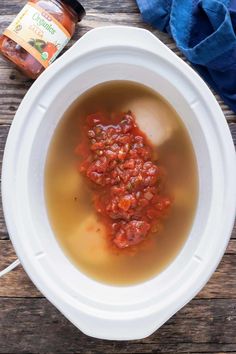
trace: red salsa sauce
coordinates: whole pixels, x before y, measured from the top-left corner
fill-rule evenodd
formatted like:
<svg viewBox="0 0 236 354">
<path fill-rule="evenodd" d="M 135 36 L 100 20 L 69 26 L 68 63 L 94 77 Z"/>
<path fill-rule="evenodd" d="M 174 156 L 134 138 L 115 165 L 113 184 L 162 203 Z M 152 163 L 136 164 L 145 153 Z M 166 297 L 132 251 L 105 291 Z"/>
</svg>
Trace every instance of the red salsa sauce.
<svg viewBox="0 0 236 354">
<path fill-rule="evenodd" d="M 154 149 L 144 133 L 138 128 L 133 114 L 130 112 L 108 117 L 100 113 L 92 114 L 87 117 L 82 140 L 75 151 L 80 159 L 79 170 L 85 177 L 92 191 L 93 199 L 93 204 L 102 221 L 105 225 L 109 239 L 117 248 L 122 249 L 136 245 L 147 239 L 151 233 L 156 232 L 161 221 L 168 213 L 171 205 L 171 200 L 165 193 L 165 173 L 163 168 L 158 164 L 158 160 L 154 158 Z"/>
</svg>

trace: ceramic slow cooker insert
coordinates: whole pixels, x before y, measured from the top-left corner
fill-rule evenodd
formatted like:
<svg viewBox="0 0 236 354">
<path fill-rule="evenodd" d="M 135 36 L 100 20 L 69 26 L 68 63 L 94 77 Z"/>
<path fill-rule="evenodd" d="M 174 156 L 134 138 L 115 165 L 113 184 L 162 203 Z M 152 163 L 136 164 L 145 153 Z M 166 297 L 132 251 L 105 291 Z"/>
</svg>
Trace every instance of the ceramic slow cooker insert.
<svg viewBox="0 0 236 354">
<path fill-rule="evenodd" d="M 206 85 L 195 72 L 148 31 L 130 27 L 106 27 L 90 31 L 48 69 L 37 80 L 26 95 L 17 112 L 8 137 L 4 157 L 2 179 L 2 187 L 4 211 L 9 233 L 17 254 L 24 268 L 37 287 L 71 322 L 85 333 L 98 338 L 122 340 L 143 338 L 151 334 L 197 294 L 207 281 L 217 266 L 226 248 L 234 222 L 236 198 L 236 169 L 234 148 L 229 130 L 222 112 L 214 97 Z M 63 114 L 74 100 L 88 89 L 100 83 L 111 80 L 127 80 L 141 83 L 153 89 L 165 98 L 175 109 L 183 121 L 191 137 L 197 159 L 199 179 L 199 200 L 193 227 L 183 248 L 176 258 L 163 272 L 147 282 L 132 286 L 117 287 L 101 284 L 89 278 L 73 265 L 60 248 L 48 221 L 44 197 L 44 171 L 46 156 L 50 141 L 57 125 Z"/>
</svg>

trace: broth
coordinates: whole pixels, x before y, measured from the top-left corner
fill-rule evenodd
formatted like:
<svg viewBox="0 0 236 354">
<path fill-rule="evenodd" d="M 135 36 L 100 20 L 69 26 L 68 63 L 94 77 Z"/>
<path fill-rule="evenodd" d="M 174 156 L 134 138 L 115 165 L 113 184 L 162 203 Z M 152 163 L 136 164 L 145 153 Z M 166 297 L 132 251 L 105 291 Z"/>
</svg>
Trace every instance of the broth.
<svg viewBox="0 0 236 354">
<path fill-rule="evenodd" d="M 50 145 L 47 158 L 45 172 L 45 195 L 49 219 L 55 235 L 65 253 L 78 268 L 90 277 L 98 281 L 115 285 L 126 285 L 138 283 L 149 279 L 158 274 L 173 261 L 184 244 L 191 229 L 196 209 L 198 194 L 198 179 L 196 159 L 190 138 L 180 118 L 171 106 L 158 94 L 145 86 L 127 81 L 113 81 L 101 84 L 87 91 L 74 102 L 66 112 L 57 127 Z M 78 170 L 78 157 L 74 152 L 84 133 L 85 118 L 90 114 L 98 112 L 104 112 L 109 115 L 126 111 L 132 110 L 139 127 L 153 144 L 154 153 L 157 153 L 158 161 L 167 170 L 167 193 L 172 196 L 173 200 L 168 217 L 163 221 L 161 229 L 147 236 L 151 242 L 145 242 L 128 251 L 108 247 L 105 227 L 95 210 L 92 199 L 93 191 L 82 174 Z"/>
</svg>

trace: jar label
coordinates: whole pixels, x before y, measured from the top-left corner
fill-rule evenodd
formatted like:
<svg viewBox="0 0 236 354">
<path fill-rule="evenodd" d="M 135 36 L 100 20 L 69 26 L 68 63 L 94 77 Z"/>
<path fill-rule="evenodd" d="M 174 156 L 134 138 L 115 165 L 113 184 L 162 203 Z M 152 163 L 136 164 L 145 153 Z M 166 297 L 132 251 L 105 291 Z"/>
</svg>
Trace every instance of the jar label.
<svg viewBox="0 0 236 354">
<path fill-rule="evenodd" d="M 27 3 L 14 20 L 4 32 L 5 35 L 16 42 L 28 52 L 46 68 L 51 64 L 71 38 L 70 33 L 50 14 L 45 10 L 33 3 Z"/>
</svg>

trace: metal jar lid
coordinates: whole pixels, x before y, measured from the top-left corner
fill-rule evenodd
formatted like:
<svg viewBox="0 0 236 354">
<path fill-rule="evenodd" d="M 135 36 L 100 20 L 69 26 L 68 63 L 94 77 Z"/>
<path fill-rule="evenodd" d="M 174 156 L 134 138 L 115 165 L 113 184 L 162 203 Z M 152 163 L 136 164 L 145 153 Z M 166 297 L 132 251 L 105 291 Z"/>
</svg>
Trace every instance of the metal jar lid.
<svg viewBox="0 0 236 354">
<path fill-rule="evenodd" d="M 83 7 L 79 1 L 75 0 L 62 0 L 62 2 L 66 5 L 70 6 L 76 13 L 78 17 L 78 22 L 82 20 L 82 19 L 86 14 L 84 7 Z"/>
</svg>

